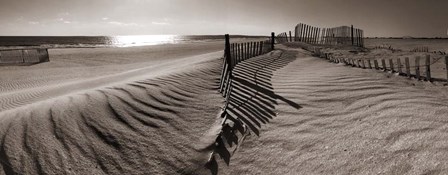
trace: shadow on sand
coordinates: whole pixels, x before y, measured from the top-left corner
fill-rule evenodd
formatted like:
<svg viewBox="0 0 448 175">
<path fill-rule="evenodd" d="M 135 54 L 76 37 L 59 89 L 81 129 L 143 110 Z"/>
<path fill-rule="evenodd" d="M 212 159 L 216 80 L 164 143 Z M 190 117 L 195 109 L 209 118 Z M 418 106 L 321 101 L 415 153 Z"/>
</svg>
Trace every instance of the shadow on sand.
<svg viewBox="0 0 448 175">
<path fill-rule="evenodd" d="M 247 135 L 253 132 L 259 137 L 261 127 L 269 122 L 276 116 L 275 109 L 277 105 L 277 100 L 283 101 L 296 109 L 301 109 L 300 105 L 283 97 L 276 94 L 272 85 L 271 80 L 275 71 L 285 66 L 296 59 L 297 51 L 283 51 L 277 50 L 261 56 L 249 59 L 237 65 L 233 73 L 233 89 L 230 96 L 227 120 L 223 126 L 222 131 L 222 135 L 217 139 L 216 152 L 226 165 L 229 165 L 231 156 L 233 155 Z M 211 160 L 207 165 L 212 174 L 218 174 L 218 163 L 214 155 Z"/>
</svg>

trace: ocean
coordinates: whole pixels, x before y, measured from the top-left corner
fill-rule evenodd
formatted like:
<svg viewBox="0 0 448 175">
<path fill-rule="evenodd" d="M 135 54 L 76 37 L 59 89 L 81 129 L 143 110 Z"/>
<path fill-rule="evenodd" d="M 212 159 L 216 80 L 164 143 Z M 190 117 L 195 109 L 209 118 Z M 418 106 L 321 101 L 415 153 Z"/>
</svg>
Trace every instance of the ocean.
<svg viewBox="0 0 448 175">
<path fill-rule="evenodd" d="M 127 36 L 0 36 L 0 49 L 29 48 L 90 48 L 113 47 L 129 47 L 153 45 L 168 44 L 175 44 L 193 42 L 203 42 L 224 40 L 224 35 L 131 35 Z M 264 36 L 253 36 L 235 35 L 231 38 L 267 38 Z"/>
</svg>

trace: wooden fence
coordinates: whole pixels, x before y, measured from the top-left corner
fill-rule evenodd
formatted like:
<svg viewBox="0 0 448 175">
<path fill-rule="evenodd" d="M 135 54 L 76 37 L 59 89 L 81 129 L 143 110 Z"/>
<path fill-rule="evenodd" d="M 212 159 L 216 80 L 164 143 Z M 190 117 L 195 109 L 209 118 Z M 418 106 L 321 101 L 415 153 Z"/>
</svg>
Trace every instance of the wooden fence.
<svg viewBox="0 0 448 175">
<path fill-rule="evenodd" d="M 287 33 L 287 32 L 280 33 L 280 34 L 275 37 L 276 41 L 276 43 L 282 43 L 289 42 L 293 42 L 291 34 L 291 31 L 289 31 L 289 37 Z"/>
<path fill-rule="evenodd" d="M 268 53 L 274 49 L 275 37 L 273 32 L 269 40 L 255 42 L 235 43 L 230 43 L 230 37 L 227 33 L 225 36 L 225 46 L 224 53 L 223 66 L 220 80 L 219 91 L 225 99 L 225 104 L 222 110 L 220 115 L 223 119 L 221 125 L 224 127 L 228 118 L 228 108 L 230 101 L 230 97 L 232 93 L 232 88 L 233 76 L 232 72 L 235 67 L 241 62 L 254 57 Z M 223 131 L 221 131 L 216 139 L 216 143 L 222 143 L 223 140 L 230 140 L 233 138 L 224 138 L 226 137 L 223 133 Z M 213 157 L 217 150 L 214 150 L 211 155 L 208 162 L 212 161 Z"/>
<path fill-rule="evenodd" d="M 333 28 L 321 28 L 312 26 L 305 24 L 301 23 L 295 26 L 295 34 L 294 41 L 304 42 L 304 43 L 320 45 L 349 45 L 361 47 L 364 47 L 364 34 L 363 30 L 357 28 L 346 26 L 337 27 Z"/>
<path fill-rule="evenodd" d="M 433 58 L 429 55 L 425 55 L 424 59 L 419 56 L 415 56 L 412 62 L 409 57 L 405 57 L 403 61 L 401 58 L 391 59 L 360 59 L 346 58 L 336 57 L 330 53 L 325 53 L 320 51 L 320 49 L 316 49 L 315 54 L 316 55 L 322 58 L 325 58 L 332 62 L 339 63 L 343 63 L 350 66 L 355 67 L 366 69 L 372 69 L 381 70 L 386 72 L 397 73 L 402 76 L 413 77 L 418 80 L 425 80 L 431 82 L 434 80 L 442 81 L 446 81 L 448 84 L 448 56 L 444 55 L 438 58 Z M 435 78 L 431 75 L 434 73 L 432 66 L 438 64 L 433 68 L 438 69 L 436 73 L 446 72 L 446 79 Z"/>
<path fill-rule="evenodd" d="M 413 49 L 410 50 L 410 52 L 429 52 L 429 47 L 425 46 L 421 46 L 423 47 L 417 47 Z"/>
<path fill-rule="evenodd" d="M 23 64 L 33 64 L 43 62 L 48 62 L 49 58 L 48 49 L 11 49 L 9 50 L 0 50 L 0 65 Z"/>
</svg>

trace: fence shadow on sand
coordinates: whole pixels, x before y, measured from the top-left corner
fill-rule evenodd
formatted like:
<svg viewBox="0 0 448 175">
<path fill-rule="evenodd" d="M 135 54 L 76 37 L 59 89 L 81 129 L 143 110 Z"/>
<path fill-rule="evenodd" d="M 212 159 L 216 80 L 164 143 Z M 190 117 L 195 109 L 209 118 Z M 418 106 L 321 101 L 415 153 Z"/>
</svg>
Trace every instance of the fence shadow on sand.
<svg viewBox="0 0 448 175">
<path fill-rule="evenodd" d="M 263 125 L 269 123 L 276 115 L 275 108 L 278 100 L 282 101 L 297 109 L 301 109 L 300 105 L 281 96 L 275 93 L 271 81 L 275 71 L 285 66 L 296 59 L 297 51 L 283 51 L 277 50 L 261 56 L 252 58 L 237 65 L 233 73 L 233 88 L 229 99 L 228 118 L 231 122 L 223 126 L 223 134 L 217 143 L 216 148 L 216 152 L 226 165 L 229 165 L 231 157 L 242 143 L 241 143 L 249 133 L 253 133 L 258 136 L 261 134 L 260 130 Z M 215 155 L 212 160 L 206 165 L 212 174 L 218 174 L 218 163 Z"/>
</svg>

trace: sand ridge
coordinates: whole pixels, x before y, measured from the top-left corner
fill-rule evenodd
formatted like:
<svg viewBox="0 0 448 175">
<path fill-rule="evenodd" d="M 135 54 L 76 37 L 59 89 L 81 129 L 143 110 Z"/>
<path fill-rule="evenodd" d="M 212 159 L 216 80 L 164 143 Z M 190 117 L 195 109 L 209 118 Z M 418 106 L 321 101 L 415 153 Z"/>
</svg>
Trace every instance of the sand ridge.
<svg viewBox="0 0 448 175">
<path fill-rule="evenodd" d="M 97 88 L 101 88 L 114 85 L 115 84 L 121 84 L 134 81 L 141 79 L 150 78 L 177 72 L 185 71 L 189 69 L 194 69 L 194 64 L 207 60 L 219 58 L 223 52 L 214 52 L 212 53 L 203 54 L 195 56 L 183 58 L 157 64 L 141 68 L 134 69 L 107 75 L 99 76 L 91 78 L 87 78 L 76 80 L 62 81 L 58 81 L 51 83 L 47 83 L 40 86 L 23 87 L 16 90 L 12 89 L 0 94 L 0 111 L 3 111 L 28 104 L 49 99 L 68 94 L 91 90 Z M 13 84 L 20 87 L 21 83 L 18 81 Z"/>
</svg>

